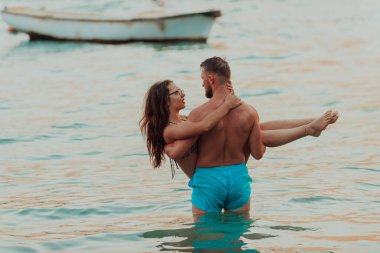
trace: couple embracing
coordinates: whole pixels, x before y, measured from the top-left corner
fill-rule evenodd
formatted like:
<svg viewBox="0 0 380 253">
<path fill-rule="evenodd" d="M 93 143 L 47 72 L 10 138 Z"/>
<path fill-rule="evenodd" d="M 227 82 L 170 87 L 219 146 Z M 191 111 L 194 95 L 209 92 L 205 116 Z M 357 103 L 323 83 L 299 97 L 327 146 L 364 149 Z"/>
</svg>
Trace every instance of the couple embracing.
<svg viewBox="0 0 380 253">
<path fill-rule="evenodd" d="M 234 95 L 231 83 L 231 72 L 228 62 L 219 57 L 211 57 L 200 64 L 202 84 L 208 101 L 190 112 L 188 116 L 180 115 L 180 110 L 185 109 L 185 93 L 173 81 L 167 80 L 158 82 L 151 86 L 146 95 L 143 116 L 140 122 L 140 128 L 146 138 L 147 146 L 153 167 L 160 167 L 166 154 L 178 164 L 190 179 L 189 186 L 193 188 L 192 195 L 192 209 L 194 214 L 225 211 L 236 212 L 247 212 L 250 208 L 251 180 L 246 165 L 250 156 L 258 160 L 262 158 L 267 147 L 277 147 L 307 136 L 318 137 L 326 128 L 329 124 L 333 124 L 338 118 L 338 113 L 330 110 L 317 118 L 272 121 L 260 123 L 257 111 Z"/>
</svg>

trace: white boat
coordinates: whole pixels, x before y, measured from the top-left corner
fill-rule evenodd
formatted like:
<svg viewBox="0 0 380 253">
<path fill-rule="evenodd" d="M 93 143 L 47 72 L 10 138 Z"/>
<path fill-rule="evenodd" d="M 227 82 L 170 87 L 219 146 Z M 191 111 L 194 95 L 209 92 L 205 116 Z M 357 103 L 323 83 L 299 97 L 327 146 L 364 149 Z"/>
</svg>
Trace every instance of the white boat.
<svg viewBox="0 0 380 253">
<path fill-rule="evenodd" d="M 52 40 L 75 41 L 112 43 L 121 43 L 138 41 L 155 42 L 167 42 L 186 41 L 205 42 L 215 19 L 221 15 L 221 11 L 213 10 L 202 12 L 181 14 L 177 15 L 152 17 L 125 19 L 106 16 L 98 14 L 86 14 L 40 9 L 36 9 L 25 7 L 6 7 L 1 11 L 4 20 L 10 27 L 10 31 L 24 32 L 30 35 L 30 40 Z"/>
</svg>

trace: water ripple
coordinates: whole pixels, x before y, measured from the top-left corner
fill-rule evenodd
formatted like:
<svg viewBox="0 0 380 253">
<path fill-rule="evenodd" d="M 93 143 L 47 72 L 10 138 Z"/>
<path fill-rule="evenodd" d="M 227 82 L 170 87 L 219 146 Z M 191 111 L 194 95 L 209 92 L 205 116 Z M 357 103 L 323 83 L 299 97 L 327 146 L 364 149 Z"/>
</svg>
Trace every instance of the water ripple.
<svg viewBox="0 0 380 253">
<path fill-rule="evenodd" d="M 15 142 L 19 142 L 22 140 L 14 139 L 8 138 L 10 139 L 0 139 L 0 145 L 8 144 L 17 143 Z"/>
<path fill-rule="evenodd" d="M 53 160 L 57 160 L 66 158 L 68 156 L 57 154 L 53 154 L 51 155 L 39 157 L 31 157 L 27 158 L 27 160 L 36 161 Z"/>
<path fill-rule="evenodd" d="M 305 228 L 301 227 L 291 226 L 285 225 L 287 226 L 272 226 L 269 228 L 276 230 L 280 230 L 297 231 L 301 231 L 314 230 L 316 229 Z"/>
<path fill-rule="evenodd" d="M 116 79 L 121 79 L 125 77 L 134 76 L 138 73 L 136 72 L 127 72 L 129 73 L 118 74 L 116 77 Z"/>
<path fill-rule="evenodd" d="M 380 170 L 372 168 L 359 167 L 349 166 L 345 166 L 347 167 L 343 167 L 340 169 L 347 170 L 363 170 L 373 172 L 380 172 Z"/>
<path fill-rule="evenodd" d="M 76 123 L 68 125 L 56 126 L 57 125 L 52 126 L 52 128 L 63 129 L 74 129 L 89 128 L 90 126 L 90 125 L 82 123 Z"/>
<path fill-rule="evenodd" d="M 0 246 L 0 251 L 3 252 L 7 252 L 24 253 L 39 253 L 39 251 L 30 247 L 22 246 L 12 246 L 4 247 Z"/>
<path fill-rule="evenodd" d="M 230 59 L 232 60 L 282 60 L 290 58 L 296 55 L 294 54 L 290 54 L 292 55 L 273 56 L 263 56 L 251 55 L 240 57 Z"/>
<path fill-rule="evenodd" d="M 54 136 L 48 135 L 35 135 L 37 136 L 30 137 L 12 138 L 8 138 L 0 139 L 0 145 L 4 145 L 16 143 L 31 142 L 38 140 L 47 140 L 53 138 L 54 138 Z"/>
<path fill-rule="evenodd" d="M 111 210 L 104 210 L 104 208 L 83 208 L 79 209 L 65 208 L 57 208 L 53 209 L 47 208 L 42 209 L 40 208 L 28 208 L 16 213 L 19 215 L 25 216 L 26 215 L 31 216 L 35 218 L 37 217 L 52 220 L 54 220 L 72 218 L 86 216 L 99 215 L 101 216 L 110 214 Z"/>
<path fill-rule="evenodd" d="M 336 106 L 342 103 L 341 101 L 333 101 L 326 103 L 321 106 L 328 107 Z"/>
<path fill-rule="evenodd" d="M 239 94 L 239 95 L 241 98 L 254 97 L 263 96 L 276 95 L 281 93 L 282 92 L 276 89 L 267 89 L 262 91 L 256 92 L 244 92 L 243 94 Z"/>
<path fill-rule="evenodd" d="M 277 237 L 277 235 L 273 235 L 260 233 L 247 233 L 249 234 L 245 234 L 241 236 L 247 239 L 254 240 L 260 240 L 268 238 Z"/>
<path fill-rule="evenodd" d="M 81 153 L 78 155 L 89 156 L 93 156 L 105 153 L 103 152 L 97 151 L 93 151 L 91 152 Z"/>
<path fill-rule="evenodd" d="M 112 138 L 112 136 L 108 135 L 102 135 L 88 136 L 78 135 L 74 135 L 76 136 L 72 136 L 69 138 L 73 141 L 80 141 L 95 140 L 105 138 Z"/>
<path fill-rule="evenodd" d="M 312 203 L 316 202 L 331 201 L 335 201 L 333 202 L 340 201 L 347 201 L 347 199 L 338 199 L 330 197 L 322 196 L 313 196 L 315 197 L 310 197 L 296 198 L 292 198 L 291 200 L 292 202 L 303 203 Z"/>
</svg>

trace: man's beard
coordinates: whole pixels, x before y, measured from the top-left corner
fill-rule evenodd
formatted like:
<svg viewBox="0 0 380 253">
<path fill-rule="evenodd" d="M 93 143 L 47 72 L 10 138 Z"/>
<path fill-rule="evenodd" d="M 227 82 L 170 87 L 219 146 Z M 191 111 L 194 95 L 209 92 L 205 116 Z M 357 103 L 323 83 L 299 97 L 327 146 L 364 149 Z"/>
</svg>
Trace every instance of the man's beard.
<svg viewBox="0 0 380 253">
<path fill-rule="evenodd" d="M 213 93 L 211 89 L 209 87 L 207 90 L 206 88 L 205 94 L 206 98 L 210 98 L 209 99 L 213 97 Z"/>
</svg>

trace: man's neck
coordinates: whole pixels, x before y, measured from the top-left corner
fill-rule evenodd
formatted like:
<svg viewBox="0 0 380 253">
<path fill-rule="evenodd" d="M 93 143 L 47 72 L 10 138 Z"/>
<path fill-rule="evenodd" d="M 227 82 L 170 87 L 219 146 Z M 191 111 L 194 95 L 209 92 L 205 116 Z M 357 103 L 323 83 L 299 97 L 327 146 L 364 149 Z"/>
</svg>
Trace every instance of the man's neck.
<svg viewBox="0 0 380 253">
<path fill-rule="evenodd" d="M 209 100 L 217 102 L 223 100 L 223 102 L 225 98 L 230 92 L 227 88 L 227 86 L 222 84 L 218 84 L 213 91 L 213 97 Z"/>
</svg>

